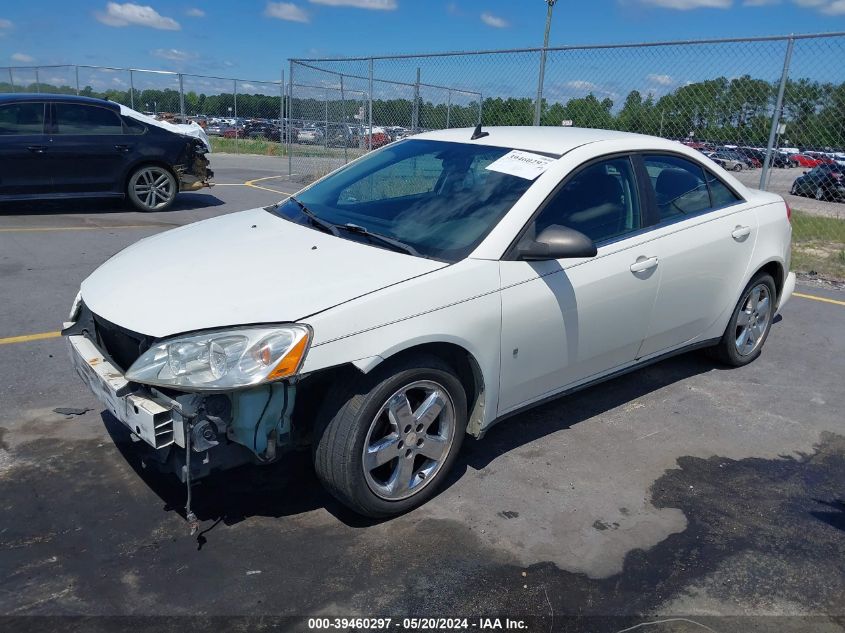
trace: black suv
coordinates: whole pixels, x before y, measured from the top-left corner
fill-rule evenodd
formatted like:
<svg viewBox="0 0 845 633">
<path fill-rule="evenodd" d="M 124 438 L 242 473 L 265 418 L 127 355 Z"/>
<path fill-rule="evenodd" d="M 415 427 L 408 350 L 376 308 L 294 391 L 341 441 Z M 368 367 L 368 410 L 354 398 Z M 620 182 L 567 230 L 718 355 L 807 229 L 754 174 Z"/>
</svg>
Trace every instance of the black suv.
<svg viewBox="0 0 845 633">
<path fill-rule="evenodd" d="M 160 211 L 169 208 L 179 191 L 196 190 L 209 185 L 213 173 L 208 169 L 207 148 L 202 140 L 129 115 L 130 111 L 113 102 L 85 97 L 50 94 L 0 94 L 0 201 L 34 199 L 56 199 L 82 197 L 105 197 L 126 198 L 141 211 Z"/>
</svg>

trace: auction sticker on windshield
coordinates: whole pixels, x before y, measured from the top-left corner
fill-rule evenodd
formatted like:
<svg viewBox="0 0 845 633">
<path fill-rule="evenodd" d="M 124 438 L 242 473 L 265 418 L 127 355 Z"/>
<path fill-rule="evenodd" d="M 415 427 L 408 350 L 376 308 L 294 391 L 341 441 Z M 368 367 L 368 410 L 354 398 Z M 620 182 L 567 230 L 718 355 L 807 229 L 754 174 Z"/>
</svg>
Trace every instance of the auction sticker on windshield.
<svg viewBox="0 0 845 633">
<path fill-rule="evenodd" d="M 511 175 L 530 180 L 534 180 L 546 170 L 555 159 L 538 154 L 519 150 L 513 150 L 488 165 L 486 169 Z"/>
</svg>

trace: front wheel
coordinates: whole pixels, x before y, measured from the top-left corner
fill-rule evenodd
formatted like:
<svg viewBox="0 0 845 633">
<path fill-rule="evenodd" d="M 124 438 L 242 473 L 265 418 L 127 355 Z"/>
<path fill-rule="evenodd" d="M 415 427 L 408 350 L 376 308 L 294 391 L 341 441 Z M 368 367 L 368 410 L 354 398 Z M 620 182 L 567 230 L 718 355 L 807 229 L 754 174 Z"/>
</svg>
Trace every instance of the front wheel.
<svg viewBox="0 0 845 633">
<path fill-rule="evenodd" d="M 823 187 L 819 186 L 816 189 L 815 194 L 815 198 L 820 201 L 826 200 L 827 196 L 825 192 Z"/>
<path fill-rule="evenodd" d="M 733 167 L 733 171 L 737 171 L 737 172 L 742 170 L 742 164 L 738 163 Z"/>
<path fill-rule="evenodd" d="M 449 471 L 460 449 L 467 423 L 467 399 L 463 386 L 451 367 L 435 356 L 417 355 L 379 367 L 346 396 L 327 404 L 317 428 L 313 453 L 316 473 L 329 492 L 348 507 L 365 516 L 380 518 L 401 514 L 423 503 L 434 495 Z"/>
<path fill-rule="evenodd" d="M 777 293 L 773 278 L 769 274 L 759 273 L 749 282 L 736 305 L 723 337 L 717 345 L 709 349 L 710 354 L 725 363 L 736 367 L 746 365 L 758 357 L 767 338 L 774 318 Z"/>
<path fill-rule="evenodd" d="M 127 186 L 127 194 L 134 207 L 143 212 L 163 211 L 170 207 L 178 192 L 177 182 L 173 174 L 166 168 L 155 165 L 145 165 L 138 168 L 130 175 Z"/>
</svg>

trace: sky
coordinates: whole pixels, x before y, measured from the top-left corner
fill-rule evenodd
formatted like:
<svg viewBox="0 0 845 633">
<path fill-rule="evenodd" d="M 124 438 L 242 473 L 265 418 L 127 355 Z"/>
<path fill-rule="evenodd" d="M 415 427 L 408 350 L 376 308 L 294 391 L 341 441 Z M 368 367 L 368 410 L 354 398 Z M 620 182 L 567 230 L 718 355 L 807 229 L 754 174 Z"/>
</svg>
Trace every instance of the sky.
<svg viewBox="0 0 845 633">
<path fill-rule="evenodd" d="M 126 3 L 97 0 L 31 0 L 27 2 L 5 2 L 0 5 L 0 66 L 70 63 L 164 69 L 258 80 L 277 80 L 289 57 L 327 57 L 418 52 L 531 47 L 541 45 L 547 5 L 543 0 L 294 0 L 290 2 L 197 0 Z M 561 45 L 769 35 L 845 30 L 845 0 L 558 0 L 554 9 L 550 44 Z"/>
</svg>

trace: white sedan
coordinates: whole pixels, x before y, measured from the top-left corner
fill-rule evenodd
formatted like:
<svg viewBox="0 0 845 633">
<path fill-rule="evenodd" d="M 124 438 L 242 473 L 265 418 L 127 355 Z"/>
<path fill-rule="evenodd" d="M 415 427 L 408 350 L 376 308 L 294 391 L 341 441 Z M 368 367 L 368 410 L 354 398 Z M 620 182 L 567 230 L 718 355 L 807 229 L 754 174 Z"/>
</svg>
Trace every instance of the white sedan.
<svg viewBox="0 0 845 633">
<path fill-rule="evenodd" d="M 77 372 L 110 410 L 146 447 L 145 463 L 175 472 L 188 484 L 212 470 L 282 459 L 286 451 L 311 446 L 317 475 L 333 495 L 358 512 L 378 518 L 404 512 L 432 497 L 454 462 L 466 433 L 480 438 L 493 424 L 529 407 L 680 352 L 703 347 L 728 365 L 743 366 L 759 356 L 776 313 L 794 292 L 795 276 L 789 272 L 791 231 L 789 208 L 779 196 L 747 188 L 708 158 L 676 142 L 628 133 L 572 128 L 504 127 L 449 130 L 422 134 L 365 155 L 274 206 L 214 218 L 145 239 L 115 255 L 84 281 L 65 330 Z"/>
</svg>

